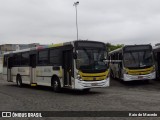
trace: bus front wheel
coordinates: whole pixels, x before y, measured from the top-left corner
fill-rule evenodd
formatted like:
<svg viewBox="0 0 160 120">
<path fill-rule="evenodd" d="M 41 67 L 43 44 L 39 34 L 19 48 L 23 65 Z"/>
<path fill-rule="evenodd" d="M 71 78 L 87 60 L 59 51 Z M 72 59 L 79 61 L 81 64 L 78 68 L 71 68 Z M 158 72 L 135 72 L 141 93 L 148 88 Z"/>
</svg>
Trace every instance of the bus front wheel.
<svg viewBox="0 0 160 120">
<path fill-rule="evenodd" d="M 90 90 L 90 88 L 85 88 L 87 89 L 83 89 L 84 94 L 85 93 L 88 93 Z"/>
<path fill-rule="evenodd" d="M 53 85 L 53 90 L 56 92 L 60 92 L 61 91 L 61 87 L 60 82 L 58 78 L 54 78 L 53 80 L 53 84 L 52 87 Z"/>
</svg>

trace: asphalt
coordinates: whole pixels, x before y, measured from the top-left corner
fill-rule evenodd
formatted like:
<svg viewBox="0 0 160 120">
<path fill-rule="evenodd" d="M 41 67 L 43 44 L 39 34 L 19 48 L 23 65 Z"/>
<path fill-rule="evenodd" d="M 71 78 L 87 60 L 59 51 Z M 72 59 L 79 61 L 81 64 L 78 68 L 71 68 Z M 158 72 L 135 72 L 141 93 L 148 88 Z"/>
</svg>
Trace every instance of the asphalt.
<svg viewBox="0 0 160 120">
<path fill-rule="evenodd" d="M 85 93 L 81 91 L 63 89 L 62 93 L 56 93 L 49 87 L 37 86 L 39 87 L 32 87 L 28 85 L 25 85 L 21 88 L 17 87 L 15 83 L 11 83 L 0 79 L 0 111 L 160 111 L 160 80 L 152 80 L 148 82 L 140 81 L 126 82 L 122 82 L 118 80 L 111 80 L 110 87 L 104 88 L 97 88 L 91 89 L 90 93 Z M 144 120 L 149 120 L 160 119 L 160 118 L 142 118 L 144 117 L 138 118 L 131 118 L 133 117 L 125 118 L 110 117 L 112 118 L 104 117 L 96 118 L 98 117 L 87 118 L 83 117 L 79 118 L 75 118 L 71 117 L 67 118 L 58 117 L 53 119 L 65 119 L 69 120 L 76 119 L 82 119 L 80 120 L 86 119 L 90 120 L 95 119 L 102 120 L 107 119 L 116 120 L 114 119 L 133 120 L 137 119 Z M 48 120 L 53 118 L 41 118 Z M 24 118 L 29 120 L 32 118 Z"/>
</svg>

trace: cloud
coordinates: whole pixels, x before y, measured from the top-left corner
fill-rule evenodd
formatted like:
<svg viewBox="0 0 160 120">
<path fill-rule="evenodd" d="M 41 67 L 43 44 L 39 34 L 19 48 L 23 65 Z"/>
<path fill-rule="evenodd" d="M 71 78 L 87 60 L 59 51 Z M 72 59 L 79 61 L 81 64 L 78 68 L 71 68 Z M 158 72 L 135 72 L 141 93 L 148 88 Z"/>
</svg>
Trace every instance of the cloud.
<svg viewBox="0 0 160 120">
<path fill-rule="evenodd" d="M 160 37 L 159 33 L 160 29 L 160 13 L 159 0 L 141 0 L 137 1 L 133 0 L 79 0 L 80 4 L 78 6 L 78 16 L 79 38 L 81 39 L 98 40 L 96 41 L 110 42 L 114 44 L 124 43 L 125 44 L 139 44 L 150 43 L 154 44 L 160 42 Z M 0 0 L 0 44 L 9 43 L 31 43 L 35 42 L 43 44 L 46 44 L 62 42 L 71 41 L 76 39 L 75 12 L 75 7 L 73 6 L 74 0 L 68 1 L 64 0 L 13 0 Z"/>
</svg>

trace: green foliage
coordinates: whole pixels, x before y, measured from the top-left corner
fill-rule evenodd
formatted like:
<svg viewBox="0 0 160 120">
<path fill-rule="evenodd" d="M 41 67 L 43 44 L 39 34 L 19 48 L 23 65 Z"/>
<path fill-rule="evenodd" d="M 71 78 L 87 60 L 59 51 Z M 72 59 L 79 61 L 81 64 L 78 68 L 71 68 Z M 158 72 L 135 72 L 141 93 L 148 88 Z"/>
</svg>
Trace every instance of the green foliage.
<svg viewBox="0 0 160 120">
<path fill-rule="evenodd" d="M 110 43 L 106 43 L 106 48 L 108 49 L 108 53 L 109 52 L 122 47 L 124 46 L 124 44 L 120 44 L 114 45 Z"/>
</svg>

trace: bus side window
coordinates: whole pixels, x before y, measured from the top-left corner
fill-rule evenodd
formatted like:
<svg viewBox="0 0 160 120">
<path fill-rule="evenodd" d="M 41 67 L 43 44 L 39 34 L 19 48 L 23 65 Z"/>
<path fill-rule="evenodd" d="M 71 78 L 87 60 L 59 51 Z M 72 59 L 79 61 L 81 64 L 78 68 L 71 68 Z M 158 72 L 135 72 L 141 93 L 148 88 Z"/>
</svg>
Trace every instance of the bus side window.
<svg viewBox="0 0 160 120">
<path fill-rule="evenodd" d="M 54 49 L 50 49 L 49 59 L 49 63 L 52 65 L 62 65 L 62 49 L 60 48 L 52 48 Z"/>
<path fill-rule="evenodd" d="M 21 58 L 21 65 L 29 65 L 29 52 L 26 52 L 21 54 L 22 55 Z"/>
<path fill-rule="evenodd" d="M 4 56 L 3 61 L 3 66 L 6 67 L 7 65 L 7 58 L 8 60 L 7 56 Z"/>
<path fill-rule="evenodd" d="M 118 60 L 118 53 L 116 53 L 116 60 Z"/>
<path fill-rule="evenodd" d="M 154 61 L 155 59 L 157 62 L 157 52 L 153 52 Z"/>
<path fill-rule="evenodd" d="M 12 57 L 9 57 L 8 60 L 8 67 L 9 69 L 12 68 L 13 64 L 12 66 Z"/>
<path fill-rule="evenodd" d="M 113 54 L 113 60 L 115 60 L 115 54 Z"/>
<path fill-rule="evenodd" d="M 49 61 L 48 60 L 48 50 L 41 50 L 43 51 L 39 51 L 38 54 L 38 64 L 41 65 L 47 65 Z"/>
<path fill-rule="evenodd" d="M 12 65 L 15 66 L 20 66 L 21 64 L 21 54 L 20 53 L 18 54 L 14 54 L 13 57 L 9 57 L 13 59 L 10 61 L 12 61 Z"/>
<path fill-rule="evenodd" d="M 122 60 L 122 53 L 120 53 L 119 56 L 119 60 Z"/>
<path fill-rule="evenodd" d="M 37 67 L 36 66 L 36 56 L 37 58 L 36 54 L 32 54 L 28 57 L 30 57 L 29 61 L 29 65 L 33 68 Z"/>
</svg>

